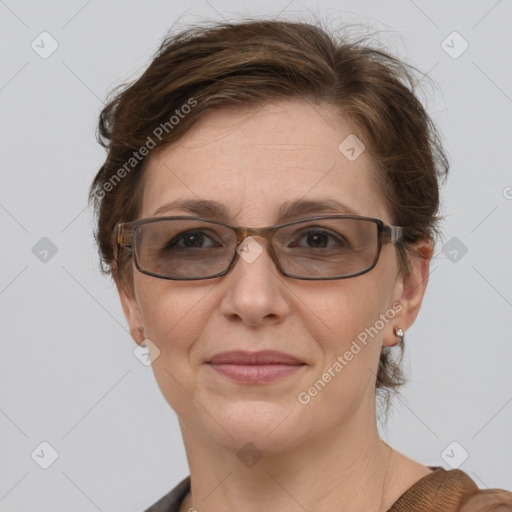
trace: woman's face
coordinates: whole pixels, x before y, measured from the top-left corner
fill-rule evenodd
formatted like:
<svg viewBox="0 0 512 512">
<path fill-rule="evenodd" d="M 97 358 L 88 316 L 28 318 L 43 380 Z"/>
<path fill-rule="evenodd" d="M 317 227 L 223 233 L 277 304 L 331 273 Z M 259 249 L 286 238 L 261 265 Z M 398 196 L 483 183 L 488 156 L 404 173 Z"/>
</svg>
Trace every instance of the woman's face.
<svg viewBox="0 0 512 512">
<path fill-rule="evenodd" d="M 153 278 L 134 270 L 133 297 L 120 289 L 124 310 L 137 343 L 147 338 L 161 351 L 152 364 L 160 390 L 179 417 L 184 434 L 204 436 L 226 447 L 238 448 L 249 442 L 269 451 L 287 448 L 355 422 L 367 422 L 374 416 L 374 390 L 381 345 L 393 345 L 397 340 L 392 330 L 394 324 L 406 329 L 414 320 L 425 287 L 418 281 L 409 283 L 399 275 L 395 248 L 390 243 L 383 247 L 377 265 L 367 274 L 348 279 L 325 281 L 303 281 L 281 275 L 265 249 L 252 261 L 239 258 L 228 274 L 218 278 L 185 282 Z M 277 102 L 258 109 L 228 109 L 209 112 L 176 144 L 151 153 L 146 172 L 141 218 L 177 215 L 206 216 L 207 212 L 194 212 L 177 208 L 162 210 L 163 205 L 178 199 L 217 201 L 227 209 L 229 225 L 260 227 L 279 223 L 278 210 L 285 202 L 338 200 L 358 214 L 382 219 L 386 224 L 393 224 L 381 191 L 374 185 L 372 164 L 365 151 L 355 161 L 349 149 L 345 155 L 338 147 L 353 130 L 324 107 L 298 101 Z M 252 352 L 271 350 L 286 353 L 303 363 L 292 374 L 261 384 L 236 381 L 212 368 L 208 362 L 219 353 L 238 350 Z M 296 218 L 342 212 L 333 210 L 313 210 Z M 139 325 L 144 328 L 144 337 L 137 334 Z"/>
</svg>

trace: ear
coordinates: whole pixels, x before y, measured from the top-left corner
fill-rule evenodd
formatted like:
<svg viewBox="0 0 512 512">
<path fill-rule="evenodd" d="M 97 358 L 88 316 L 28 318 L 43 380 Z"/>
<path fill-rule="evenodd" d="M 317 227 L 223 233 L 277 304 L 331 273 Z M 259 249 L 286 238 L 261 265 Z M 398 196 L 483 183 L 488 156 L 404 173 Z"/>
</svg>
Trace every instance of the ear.
<svg viewBox="0 0 512 512">
<path fill-rule="evenodd" d="M 138 305 L 134 288 L 134 285 L 129 286 L 119 277 L 115 267 L 113 266 L 112 273 L 119 295 L 123 311 L 129 327 L 131 335 L 135 342 L 140 345 L 145 340 L 142 318 Z"/>
<path fill-rule="evenodd" d="M 396 281 L 392 297 L 393 297 L 392 304 L 397 304 L 393 308 L 397 313 L 395 317 L 390 321 L 383 336 L 383 345 L 388 346 L 395 346 L 398 342 L 398 338 L 393 331 L 394 325 L 402 329 L 404 333 L 412 325 L 416 318 L 421 306 L 428 282 L 430 262 L 434 251 L 434 244 L 432 240 L 428 239 L 422 239 L 416 243 L 410 265 L 410 273 L 406 275 L 399 275 Z M 401 310 L 396 306 L 400 304 Z"/>
</svg>

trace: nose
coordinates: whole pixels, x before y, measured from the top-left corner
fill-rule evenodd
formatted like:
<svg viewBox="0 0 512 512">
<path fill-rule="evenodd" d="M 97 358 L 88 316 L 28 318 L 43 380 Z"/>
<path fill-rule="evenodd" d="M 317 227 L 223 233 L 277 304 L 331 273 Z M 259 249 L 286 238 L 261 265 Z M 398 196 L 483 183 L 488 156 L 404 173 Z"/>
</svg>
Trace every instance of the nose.
<svg viewBox="0 0 512 512">
<path fill-rule="evenodd" d="M 248 237 L 237 248 L 238 257 L 230 271 L 224 277 L 226 290 L 221 302 L 221 312 L 228 320 L 242 322 L 249 326 L 254 327 L 266 323 L 274 324 L 283 321 L 290 309 L 286 294 L 286 287 L 283 277 L 278 270 L 261 238 Z"/>
</svg>

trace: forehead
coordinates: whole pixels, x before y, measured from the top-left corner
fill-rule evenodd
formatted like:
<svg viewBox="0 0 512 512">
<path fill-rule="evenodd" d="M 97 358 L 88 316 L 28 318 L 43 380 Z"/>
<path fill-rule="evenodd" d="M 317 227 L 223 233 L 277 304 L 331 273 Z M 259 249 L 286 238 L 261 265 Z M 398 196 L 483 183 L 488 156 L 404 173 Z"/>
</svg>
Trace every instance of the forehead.
<svg viewBox="0 0 512 512">
<path fill-rule="evenodd" d="M 205 115 L 175 144 L 157 150 L 148 156 L 142 207 L 142 217 L 183 213 L 184 209 L 176 208 L 166 211 L 162 206 L 177 200 L 206 200 L 225 204 L 228 220 L 245 225 L 264 225 L 274 223 L 283 205 L 300 200 L 315 201 L 330 200 L 342 203 L 356 214 L 381 218 L 389 222 L 382 193 L 376 184 L 375 167 L 358 140 L 364 143 L 363 136 L 329 107 L 304 101 L 282 101 L 255 108 L 235 108 L 214 110 Z"/>
</svg>

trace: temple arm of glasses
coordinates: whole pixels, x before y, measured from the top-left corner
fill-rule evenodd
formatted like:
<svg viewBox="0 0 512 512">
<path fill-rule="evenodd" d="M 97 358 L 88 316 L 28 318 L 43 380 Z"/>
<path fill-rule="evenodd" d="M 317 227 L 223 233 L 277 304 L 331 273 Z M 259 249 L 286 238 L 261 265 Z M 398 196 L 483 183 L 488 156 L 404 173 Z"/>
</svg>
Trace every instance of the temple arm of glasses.
<svg viewBox="0 0 512 512">
<path fill-rule="evenodd" d="M 118 244 L 125 247 L 131 247 L 132 241 L 132 237 L 133 233 L 131 229 L 126 229 L 125 223 L 119 223 L 114 229 L 113 235 L 113 239 L 114 243 Z"/>
<path fill-rule="evenodd" d="M 397 240 L 401 239 L 401 238 L 403 234 L 403 230 L 401 227 L 393 226 L 388 226 L 389 228 L 388 235 L 391 242 L 397 241 Z"/>
</svg>

